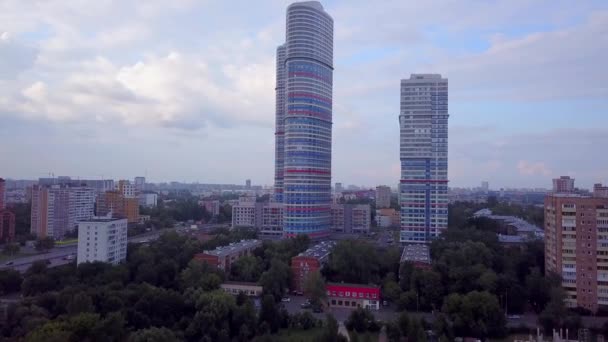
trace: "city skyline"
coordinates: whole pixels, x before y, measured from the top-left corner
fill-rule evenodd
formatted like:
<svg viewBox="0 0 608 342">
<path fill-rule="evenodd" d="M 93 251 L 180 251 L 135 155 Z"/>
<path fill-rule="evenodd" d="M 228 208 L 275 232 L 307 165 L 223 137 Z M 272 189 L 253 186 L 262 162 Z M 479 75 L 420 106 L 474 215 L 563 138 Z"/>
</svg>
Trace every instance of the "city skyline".
<svg viewBox="0 0 608 342">
<path fill-rule="evenodd" d="M 120 7 L 107 3 L 83 6 L 67 1 L 39 6 L 11 1 L 0 15 L 0 119 L 0 163 L 4 177 L 37 179 L 49 174 L 122 179 L 145 174 L 150 181 L 198 181 L 204 183 L 241 183 L 250 177 L 257 184 L 272 185 L 274 138 L 274 51 L 285 30 L 284 13 L 289 1 L 243 3 L 243 15 L 222 4 L 184 1 L 135 4 L 126 2 Z M 605 40 L 608 17 L 607 4 L 589 0 L 574 8 L 561 1 L 474 3 L 456 5 L 436 2 L 414 5 L 388 2 L 379 8 L 369 8 L 362 3 L 327 1 L 322 4 L 336 21 L 336 42 L 334 98 L 333 182 L 370 185 L 387 184 L 393 186 L 399 180 L 398 143 L 398 93 L 395 86 L 411 73 L 439 73 L 450 79 L 450 187 L 475 186 L 487 179 L 492 187 L 552 187 L 547 179 L 570 174 L 584 189 L 608 179 L 608 160 L 598 157 L 608 141 L 607 90 L 602 84 L 608 72 L 601 63 L 608 53 Z M 373 15 L 381 25 L 361 22 L 360 17 Z"/>
</svg>

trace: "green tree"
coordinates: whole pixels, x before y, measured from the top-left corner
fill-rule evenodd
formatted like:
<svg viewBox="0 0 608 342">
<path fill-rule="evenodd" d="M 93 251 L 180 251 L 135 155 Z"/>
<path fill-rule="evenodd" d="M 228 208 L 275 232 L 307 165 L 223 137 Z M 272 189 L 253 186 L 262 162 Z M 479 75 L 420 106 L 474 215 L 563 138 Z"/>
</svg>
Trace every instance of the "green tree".
<svg viewBox="0 0 608 342">
<path fill-rule="evenodd" d="M 370 310 L 361 308 L 357 308 L 351 312 L 345 324 L 348 330 L 353 330 L 359 333 L 362 333 L 371 330 L 377 330 L 378 326 L 373 315 Z"/>
<path fill-rule="evenodd" d="M 319 337 L 320 342 L 333 342 L 342 341 L 341 335 L 338 334 L 338 323 L 332 314 L 327 314 L 322 331 Z"/>
<path fill-rule="evenodd" d="M 12 269 L 8 269 L 4 270 L 0 270 L 0 293 L 2 295 L 11 293 L 16 292 L 20 290 L 23 279 L 20 272 Z"/>
<path fill-rule="evenodd" d="M 36 241 L 35 246 L 36 250 L 41 251 L 47 251 L 53 248 L 55 244 L 55 242 L 53 238 L 49 237 L 45 237 Z"/>
<path fill-rule="evenodd" d="M 87 294 L 83 292 L 75 294 L 67 306 L 67 310 L 70 315 L 74 315 L 76 314 L 90 312 L 94 312 L 95 308 L 93 305 L 91 297 Z"/>
<path fill-rule="evenodd" d="M 396 281 L 392 280 L 388 280 L 390 281 L 385 282 L 382 290 L 383 296 L 383 298 L 385 298 L 390 301 L 396 303 L 398 302 L 401 295 L 401 289 L 399 285 Z"/>
<path fill-rule="evenodd" d="M 172 331 L 164 327 L 159 328 L 155 327 L 146 329 L 138 330 L 130 335 L 128 341 L 131 342 L 178 342 L 180 341 Z"/>
<path fill-rule="evenodd" d="M 460 336 L 464 336 L 468 335 L 480 338 L 493 337 L 499 337 L 504 335 L 506 331 L 506 320 L 503 311 L 499 305 L 498 300 L 495 296 L 487 292 L 480 292 L 474 291 L 465 295 L 455 294 L 449 295 L 444 302 L 443 311 L 453 324 L 456 335 Z"/>
<path fill-rule="evenodd" d="M 313 306 L 320 306 L 327 297 L 326 287 L 325 282 L 319 271 L 316 271 L 309 274 L 304 285 L 305 294 L 309 297 Z"/>
<path fill-rule="evenodd" d="M 276 333 L 280 326 L 280 314 L 278 309 L 276 305 L 274 297 L 271 295 L 265 295 L 262 299 L 261 309 L 259 315 L 259 323 L 261 324 L 266 323 L 269 327 L 271 332 Z"/>
<path fill-rule="evenodd" d="M 256 282 L 259 280 L 262 270 L 261 264 L 257 258 L 253 256 L 243 256 L 231 265 L 230 276 L 231 279 L 236 281 L 251 282 Z"/>
<path fill-rule="evenodd" d="M 278 259 L 273 259 L 269 270 L 263 273 L 260 279 L 259 283 L 263 288 L 264 294 L 268 294 L 273 295 L 276 301 L 280 300 L 284 295 L 286 290 L 289 286 L 290 272 L 289 266 L 284 262 Z"/>
<path fill-rule="evenodd" d="M 4 245 L 3 250 L 3 254 L 11 256 L 16 254 L 19 253 L 20 249 L 20 247 L 18 244 L 12 243 L 8 243 Z"/>
<path fill-rule="evenodd" d="M 329 262 L 324 270 L 324 274 L 328 280 L 339 282 L 341 281 L 360 284 L 377 283 L 381 281 L 380 267 L 380 263 L 377 252 L 375 247 L 365 241 L 355 240 L 345 240 L 338 243 L 330 256 Z"/>
<path fill-rule="evenodd" d="M 563 323 L 567 316 L 567 310 L 565 304 L 565 294 L 564 290 L 560 287 L 556 287 L 551 290 L 550 294 L 550 298 L 551 298 L 549 302 L 541 313 L 538 318 L 539 322 L 543 327 L 545 333 L 552 331 L 552 329 L 562 327 Z"/>
</svg>

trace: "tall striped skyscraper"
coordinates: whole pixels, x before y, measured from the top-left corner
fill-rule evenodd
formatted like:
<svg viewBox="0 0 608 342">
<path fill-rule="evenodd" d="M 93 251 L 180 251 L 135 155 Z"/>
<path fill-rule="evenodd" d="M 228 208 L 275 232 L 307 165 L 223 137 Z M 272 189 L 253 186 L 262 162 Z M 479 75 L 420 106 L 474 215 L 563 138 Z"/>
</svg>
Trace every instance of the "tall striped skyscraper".
<svg viewBox="0 0 608 342">
<path fill-rule="evenodd" d="M 293 3 L 287 8 L 286 29 L 286 43 L 277 49 L 276 138 L 275 200 L 284 202 L 284 236 L 292 237 L 298 234 L 306 234 L 313 238 L 321 238 L 328 235 L 331 223 L 331 158 L 333 59 L 333 19 L 324 10 L 321 4 L 315 1 Z"/>
<path fill-rule="evenodd" d="M 401 100 L 399 121 L 400 125 L 400 149 L 401 171 L 400 197 L 401 211 L 401 229 L 400 242 L 405 243 L 427 243 L 447 229 L 448 217 L 448 80 L 437 74 L 412 74 L 410 78 L 401 80 Z"/>
</svg>

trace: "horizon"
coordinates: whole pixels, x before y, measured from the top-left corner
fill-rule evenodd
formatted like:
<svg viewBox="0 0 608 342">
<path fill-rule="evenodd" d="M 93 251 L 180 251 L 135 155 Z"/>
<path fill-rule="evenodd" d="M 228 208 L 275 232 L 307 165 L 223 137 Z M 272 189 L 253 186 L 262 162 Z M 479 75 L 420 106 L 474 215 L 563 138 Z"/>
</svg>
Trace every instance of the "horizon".
<svg viewBox="0 0 608 342">
<path fill-rule="evenodd" d="M 36 5 L 11 1 L 0 15 L 0 134 L 0 162 L 4 179 L 37 179 L 49 173 L 87 175 L 91 178 L 131 179 L 138 174 L 156 182 L 161 179 L 214 184 L 240 184 L 251 178 L 254 184 L 272 185 L 274 165 L 274 106 L 275 48 L 284 41 L 286 1 L 270 1 L 242 4 L 238 14 L 226 3 L 183 1 L 171 2 L 78 4 L 69 1 Z M 603 63 L 607 57 L 608 3 L 590 0 L 571 9 L 567 1 L 466 3 L 452 4 L 439 1 L 417 4 L 387 2 L 378 7 L 364 2 L 322 1 L 335 23 L 334 115 L 332 183 L 391 185 L 399 182 L 399 82 L 414 73 L 438 73 L 449 80 L 449 178 L 451 187 L 476 187 L 486 179 L 492 188 L 550 188 L 552 178 L 570 174 L 582 189 L 608 180 L 608 158 L 600 158 L 608 140 L 608 89 L 602 84 L 608 73 Z M 368 15 L 378 19 L 372 23 L 359 20 Z"/>
</svg>

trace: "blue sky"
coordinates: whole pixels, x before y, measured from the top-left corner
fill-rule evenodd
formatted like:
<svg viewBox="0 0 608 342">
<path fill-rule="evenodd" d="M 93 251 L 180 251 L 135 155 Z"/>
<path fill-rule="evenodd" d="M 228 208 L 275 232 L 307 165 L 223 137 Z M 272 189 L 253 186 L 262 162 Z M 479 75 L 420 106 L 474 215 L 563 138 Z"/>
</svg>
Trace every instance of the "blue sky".
<svg viewBox="0 0 608 342">
<path fill-rule="evenodd" d="M 0 8 L 0 177 L 35 178 L 49 174 L 94 177 L 130 178 L 144 174 L 152 181 L 180 180 L 219 183 L 242 183 L 249 177 L 256 184 L 272 185 L 274 156 L 274 51 L 284 40 L 284 11 L 289 2 L 280 0 L 230 2 L 215 0 L 134 1 L 2 0 Z M 335 21 L 333 181 L 360 185 L 397 184 L 399 179 L 398 136 L 399 80 L 420 72 L 440 73 L 450 81 L 450 178 L 452 186 L 474 186 L 487 179 L 493 187 L 549 187 L 551 177 L 568 174 L 577 178 L 578 186 L 589 187 L 595 182 L 608 182 L 608 161 L 605 150 L 608 134 L 608 4 L 604 1 L 529 0 L 489 1 L 474 0 L 384 1 L 380 3 L 356 0 L 322 2 Z"/>
</svg>

